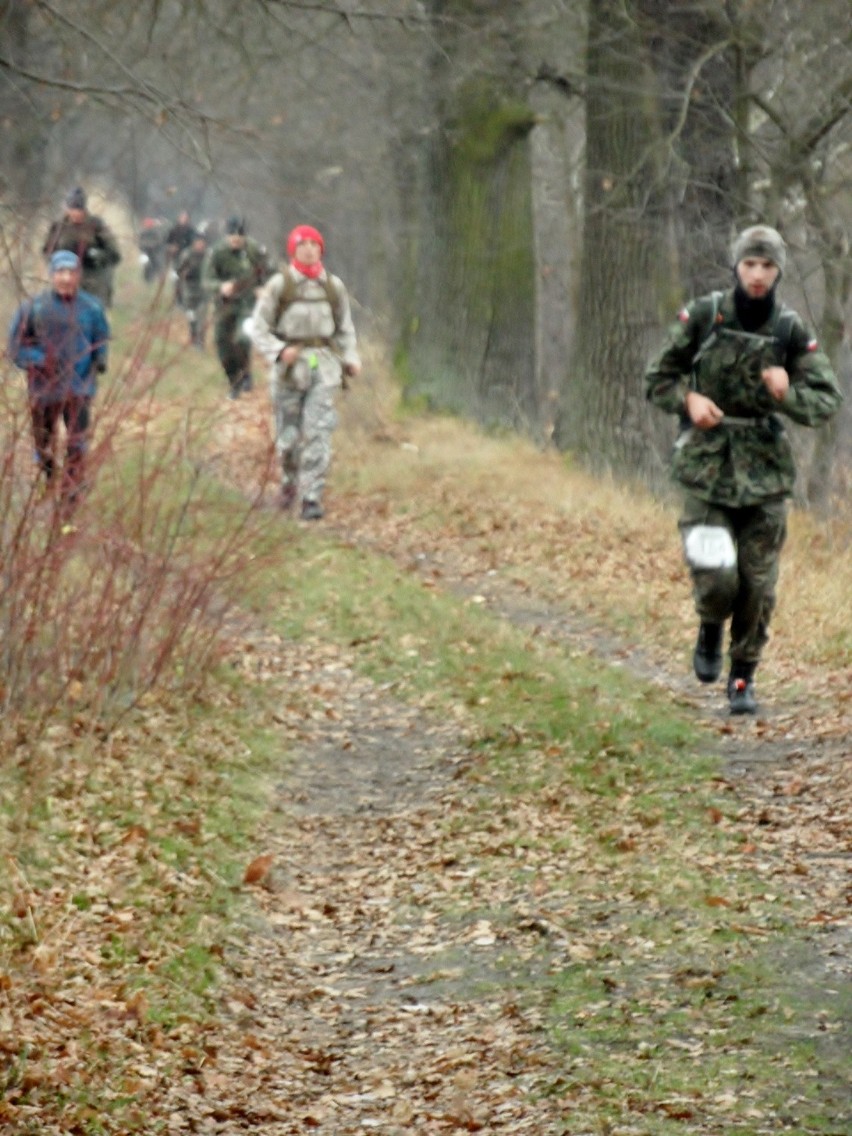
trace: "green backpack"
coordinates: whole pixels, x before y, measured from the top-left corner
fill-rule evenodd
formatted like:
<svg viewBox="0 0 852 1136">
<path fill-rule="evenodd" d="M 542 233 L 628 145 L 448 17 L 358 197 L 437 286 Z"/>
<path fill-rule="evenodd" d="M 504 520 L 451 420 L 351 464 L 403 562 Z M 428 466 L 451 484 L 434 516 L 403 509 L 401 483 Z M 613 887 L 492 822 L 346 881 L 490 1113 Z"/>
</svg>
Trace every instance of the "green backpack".
<svg viewBox="0 0 852 1136">
<path fill-rule="evenodd" d="M 296 299 L 298 292 L 298 284 L 287 267 L 282 272 L 284 283 L 279 298 L 272 327 L 276 329 L 284 312 Z M 327 272 L 325 278 L 317 281 L 324 289 L 328 301 L 331 307 L 336 326 L 339 326 L 342 312 L 342 295 L 340 290 Z"/>
</svg>

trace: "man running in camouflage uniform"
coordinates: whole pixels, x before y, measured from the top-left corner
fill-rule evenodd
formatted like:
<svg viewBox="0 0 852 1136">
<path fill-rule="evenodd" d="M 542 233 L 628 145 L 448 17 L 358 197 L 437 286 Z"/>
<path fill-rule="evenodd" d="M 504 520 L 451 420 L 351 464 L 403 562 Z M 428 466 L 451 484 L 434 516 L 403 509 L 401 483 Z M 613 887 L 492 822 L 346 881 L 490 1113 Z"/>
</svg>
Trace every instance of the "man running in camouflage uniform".
<svg viewBox="0 0 852 1136">
<path fill-rule="evenodd" d="M 754 674 L 768 636 L 768 627 L 775 604 L 780 552 L 786 536 L 786 500 L 794 489 L 795 473 L 792 449 L 783 424 L 784 417 L 805 426 L 819 426 L 838 410 L 842 397 L 832 366 L 799 316 L 776 301 L 776 287 L 786 263 L 786 247 L 777 230 L 761 224 L 743 231 L 733 244 L 734 288 L 693 300 L 682 311 L 645 376 L 647 396 L 661 410 L 680 415 L 683 428 L 674 448 L 671 473 L 686 493 L 679 524 L 700 624 L 694 655 L 694 670 L 701 682 L 714 682 L 721 674 L 724 625 L 730 618 L 728 697 L 732 714 L 755 714 Z"/>
<path fill-rule="evenodd" d="M 207 248 L 206 240 L 204 234 L 199 232 L 195 234 L 190 245 L 178 254 L 175 264 L 177 301 L 186 317 L 189 327 L 191 345 L 203 350 L 206 335 L 208 296 L 203 287 L 202 276 Z"/>
<path fill-rule="evenodd" d="M 227 221 L 225 236 L 210 250 L 205 259 L 202 275 L 203 286 L 207 295 L 215 299 L 214 336 L 217 353 L 229 383 L 229 397 L 236 400 L 242 392 L 252 390 L 251 359 L 251 342 L 244 323 L 251 314 L 259 287 L 265 282 L 270 272 L 265 248 L 247 234 L 245 222 L 240 217 L 232 217 Z"/>
<path fill-rule="evenodd" d="M 288 237 L 289 266 L 271 278 L 261 293 L 252 317 L 254 345 L 269 365 L 277 450 L 282 466 L 281 506 L 288 510 L 299 500 L 302 519 L 316 520 L 324 516 L 322 498 L 331 458 L 331 437 L 337 422 L 334 397 L 346 377 L 358 375 L 361 369 L 347 291 L 339 278 L 328 273 L 322 263 L 325 243 L 321 234 L 310 226 L 297 226 Z"/>
</svg>

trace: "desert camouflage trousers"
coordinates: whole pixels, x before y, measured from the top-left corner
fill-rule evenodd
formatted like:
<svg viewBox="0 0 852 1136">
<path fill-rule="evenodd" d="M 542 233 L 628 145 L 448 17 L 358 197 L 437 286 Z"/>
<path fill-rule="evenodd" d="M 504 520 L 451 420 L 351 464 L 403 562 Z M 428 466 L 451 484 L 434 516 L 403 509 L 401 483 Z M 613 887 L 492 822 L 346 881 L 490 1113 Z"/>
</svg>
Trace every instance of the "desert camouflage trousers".
<svg viewBox="0 0 852 1136">
<path fill-rule="evenodd" d="M 696 613 L 701 621 L 722 623 L 731 618 L 729 654 L 732 661 L 757 663 L 768 638 L 768 627 L 775 607 L 780 555 L 786 536 L 786 501 L 774 499 L 755 505 L 738 508 L 719 507 L 688 494 L 678 523 L 684 543 L 694 526 L 719 526 L 729 533 L 736 551 L 736 562 L 732 567 L 698 568 L 687 561 L 691 575 Z"/>
<path fill-rule="evenodd" d="M 299 389 L 281 377 L 272 383 L 272 395 L 276 448 L 281 464 L 283 490 L 295 487 L 297 500 L 321 502 L 332 457 L 331 439 L 338 422 L 334 399 L 337 388 L 322 381 L 318 375 L 306 389 Z"/>
</svg>

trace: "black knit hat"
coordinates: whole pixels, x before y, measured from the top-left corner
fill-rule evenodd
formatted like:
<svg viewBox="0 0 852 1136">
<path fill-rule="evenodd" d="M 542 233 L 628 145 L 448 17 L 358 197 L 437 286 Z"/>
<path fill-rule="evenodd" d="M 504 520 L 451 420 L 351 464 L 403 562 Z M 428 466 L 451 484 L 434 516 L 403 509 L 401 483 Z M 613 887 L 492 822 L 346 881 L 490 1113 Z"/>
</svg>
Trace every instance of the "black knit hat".
<svg viewBox="0 0 852 1136">
<path fill-rule="evenodd" d="M 65 203 L 68 208 L 81 209 L 85 209 L 87 204 L 87 199 L 83 187 L 77 186 L 68 191 L 65 199 Z"/>
<path fill-rule="evenodd" d="M 246 224 L 243 218 L 235 215 L 228 218 L 225 228 L 226 234 L 233 235 L 245 235 L 246 231 Z"/>
</svg>

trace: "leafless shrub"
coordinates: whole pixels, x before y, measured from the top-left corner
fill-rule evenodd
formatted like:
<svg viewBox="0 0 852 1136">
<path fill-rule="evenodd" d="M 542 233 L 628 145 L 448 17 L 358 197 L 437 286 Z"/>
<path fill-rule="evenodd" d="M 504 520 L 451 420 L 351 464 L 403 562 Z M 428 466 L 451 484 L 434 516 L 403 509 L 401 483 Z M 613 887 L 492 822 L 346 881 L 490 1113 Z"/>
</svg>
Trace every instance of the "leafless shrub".
<svg viewBox="0 0 852 1136">
<path fill-rule="evenodd" d="M 253 569 L 246 536 L 256 522 L 269 465 L 263 470 L 252 500 L 212 478 L 203 457 L 209 428 L 202 418 L 158 399 L 157 391 L 168 364 L 150 365 L 151 320 L 143 321 L 136 340 L 97 403 L 96 435 L 87 460 L 88 495 L 70 516 L 53 488 L 47 489 L 32 462 L 28 418 L 21 385 L 10 372 L 0 391 L 0 705 L 8 721 L 27 721 L 27 735 L 37 734 L 59 715 L 74 715 L 93 729 L 107 732 L 130 707 L 163 684 L 188 690 L 198 687 L 224 651 L 223 625 L 236 594 Z"/>
</svg>

